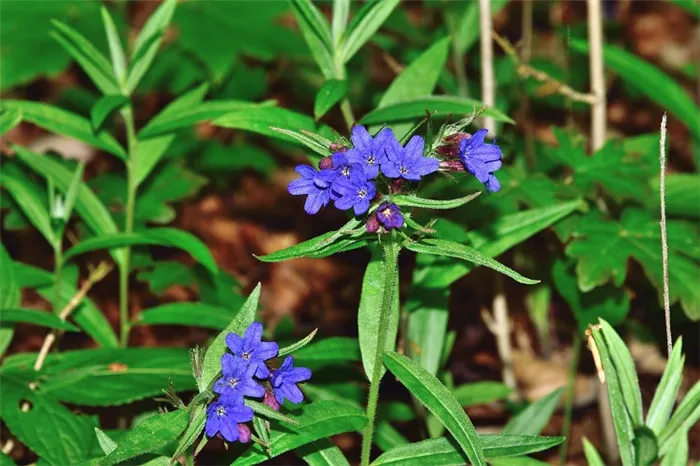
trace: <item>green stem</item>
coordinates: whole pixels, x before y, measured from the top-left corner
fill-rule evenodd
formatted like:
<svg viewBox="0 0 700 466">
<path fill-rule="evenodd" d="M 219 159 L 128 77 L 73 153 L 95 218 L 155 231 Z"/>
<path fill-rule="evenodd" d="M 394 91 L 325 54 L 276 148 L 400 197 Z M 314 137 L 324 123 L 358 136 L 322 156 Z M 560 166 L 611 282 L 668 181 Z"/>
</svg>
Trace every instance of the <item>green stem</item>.
<svg viewBox="0 0 700 466">
<path fill-rule="evenodd" d="M 374 364 L 372 371 L 367 408 L 367 414 L 368 422 L 363 435 L 361 462 L 361 466 L 368 466 L 370 461 L 371 446 L 374 433 L 376 412 L 381 378 L 383 374 L 383 355 L 385 351 L 386 343 L 387 329 L 392 306 L 393 297 L 395 292 L 394 288 L 397 276 L 397 264 L 400 247 L 393 238 L 388 238 L 384 245 L 384 278 L 378 336 Z"/>
<path fill-rule="evenodd" d="M 349 100 L 345 98 L 341 101 L 340 108 L 347 127 L 350 132 L 355 122 L 355 120 Z"/>
<path fill-rule="evenodd" d="M 59 315 L 61 311 L 61 296 L 60 291 L 61 287 L 63 263 L 63 254 L 61 241 L 59 238 L 58 244 L 54 245 L 54 293 L 53 308 L 54 314 Z"/>
<path fill-rule="evenodd" d="M 565 439 L 560 448 L 559 453 L 559 465 L 563 466 L 566 462 L 569 437 L 572 422 L 573 406 L 575 397 L 574 390 L 575 380 L 579 363 L 582 339 L 577 331 L 575 334 L 572 346 L 572 357 L 567 386 L 567 393 L 565 402 L 564 423 L 562 429 L 562 435 Z"/>
<path fill-rule="evenodd" d="M 126 165 L 127 191 L 124 232 L 128 234 L 133 232 L 136 191 L 134 176 L 136 138 L 135 131 L 133 114 L 131 106 L 127 106 L 122 110 L 122 114 L 126 127 L 129 158 Z M 131 247 L 125 247 L 123 259 L 119 269 L 120 275 L 120 325 L 121 329 L 120 338 L 120 345 L 125 348 L 128 344 L 128 338 L 130 329 L 128 301 L 128 294 Z"/>
<path fill-rule="evenodd" d="M 465 63 L 463 54 L 459 53 L 456 46 L 453 46 L 453 61 L 454 59 L 456 77 L 458 84 L 458 93 L 460 97 L 468 97 L 469 93 L 467 77 L 465 69 Z"/>
</svg>

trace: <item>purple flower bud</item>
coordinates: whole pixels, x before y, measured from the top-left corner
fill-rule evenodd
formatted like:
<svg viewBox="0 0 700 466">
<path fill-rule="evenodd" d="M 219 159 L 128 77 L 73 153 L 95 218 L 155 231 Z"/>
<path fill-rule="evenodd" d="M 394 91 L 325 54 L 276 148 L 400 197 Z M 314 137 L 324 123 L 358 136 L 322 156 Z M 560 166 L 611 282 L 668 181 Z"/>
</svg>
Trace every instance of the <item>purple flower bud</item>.
<svg viewBox="0 0 700 466">
<path fill-rule="evenodd" d="M 460 160 L 449 160 L 445 161 L 440 161 L 440 171 L 446 171 L 450 172 L 455 171 L 459 171 L 464 172 L 465 168 L 463 164 Z"/>
<path fill-rule="evenodd" d="M 366 226 L 366 231 L 369 233 L 376 233 L 379 229 L 380 225 L 375 212 L 367 219 Z"/>
<path fill-rule="evenodd" d="M 473 136 L 469 133 L 456 133 L 445 137 L 442 141 L 442 145 L 436 148 L 436 152 L 444 156 L 453 158 L 458 156 L 460 151 L 460 144 L 462 140 L 466 140 L 471 138 Z"/>
<path fill-rule="evenodd" d="M 251 432 L 249 428 L 246 424 L 239 423 L 237 424 L 239 436 L 238 440 L 242 443 L 246 443 L 250 442 L 251 438 Z"/>
<path fill-rule="evenodd" d="M 330 144 L 329 149 L 333 152 L 344 152 L 348 150 L 348 147 L 345 146 L 336 142 L 334 142 Z"/>
<path fill-rule="evenodd" d="M 319 169 L 323 170 L 332 168 L 333 166 L 332 157 L 328 156 L 321 159 L 318 164 Z"/>
<path fill-rule="evenodd" d="M 263 401 L 263 405 L 264 404 L 276 411 L 279 411 L 280 406 L 277 400 L 271 391 L 266 391 L 264 395 Z"/>
<path fill-rule="evenodd" d="M 391 184 L 391 190 L 392 194 L 396 194 L 400 192 L 404 184 L 404 180 L 400 178 L 393 180 Z"/>
</svg>

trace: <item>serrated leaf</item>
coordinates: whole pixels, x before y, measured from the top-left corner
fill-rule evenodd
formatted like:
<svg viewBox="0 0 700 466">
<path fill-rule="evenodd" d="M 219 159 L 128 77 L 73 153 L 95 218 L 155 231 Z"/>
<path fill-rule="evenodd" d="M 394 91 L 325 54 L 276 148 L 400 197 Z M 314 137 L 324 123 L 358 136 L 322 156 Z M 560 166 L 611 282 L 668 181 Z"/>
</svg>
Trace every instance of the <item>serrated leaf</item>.
<svg viewBox="0 0 700 466">
<path fill-rule="evenodd" d="M 684 123 L 689 130 L 693 133 L 696 139 L 700 137 L 700 111 L 688 93 L 672 78 L 655 66 L 627 51 L 606 43 L 603 48 L 603 58 L 606 66 L 618 74 L 629 84 L 668 111 Z M 572 39 L 570 43 L 571 49 L 578 53 L 588 53 L 588 43 L 579 39 Z M 643 85 L 640 81 L 639 76 L 644 76 Z"/>
<path fill-rule="evenodd" d="M 672 412 L 680 385 L 683 377 L 683 370 L 685 358 L 682 354 L 682 340 L 680 337 L 674 345 L 672 353 L 668 361 L 661 379 L 655 391 L 654 396 L 648 411 L 645 423 L 655 434 L 659 435 L 662 430 L 667 424 Z"/>
<path fill-rule="evenodd" d="M 91 416 L 78 416 L 71 413 L 68 409 L 49 397 L 30 389 L 25 379 L 17 378 L 3 370 L 3 395 L 0 399 L 0 416 L 5 424 L 17 439 L 42 458 L 46 464 L 59 466 L 69 464 L 76 464 L 85 459 L 96 440 L 93 430 L 97 423 L 97 419 Z M 27 401 L 31 409 L 23 413 L 21 408 Z"/>
<path fill-rule="evenodd" d="M 207 389 L 221 370 L 220 361 L 226 349 L 225 339 L 227 334 L 232 332 L 243 335 L 248 326 L 254 322 L 260 297 L 261 286 L 259 283 L 253 290 L 235 317 L 230 323 L 212 342 L 206 352 L 203 365 L 202 377 L 197 382 L 200 392 Z"/>
<path fill-rule="evenodd" d="M 182 408 L 171 412 L 150 416 L 132 429 L 113 451 L 98 463 L 102 466 L 109 466 L 120 463 L 134 457 L 155 451 L 171 443 L 186 429 L 188 421 L 188 412 Z"/>
<path fill-rule="evenodd" d="M 56 30 L 51 33 L 52 37 L 59 42 L 64 49 L 74 58 L 101 92 L 106 95 L 115 94 L 119 93 L 119 87 L 113 74 L 109 62 L 95 46 L 80 33 L 66 24 L 57 20 L 53 20 L 52 23 Z"/>
<path fill-rule="evenodd" d="M 281 357 L 293 353 L 309 344 L 313 340 L 318 330 L 318 328 L 311 332 L 311 333 L 301 340 L 293 344 L 283 348 L 279 349 L 277 357 Z"/>
<path fill-rule="evenodd" d="M 76 350 L 50 354 L 38 374 L 42 379 L 40 383 L 41 392 L 61 401 L 84 406 L 110 406 L 124 404 L 151 396 L 159 395 L 166 388 L 171 380 L 177 391 L 193 390 L 195 386 L 189 361 L 188 351 L 184 348 L 130 348 L 124 349 L 110 348 L 102 349 Z M 8 373 L 24 375 L 34 378 L 37 374 L 32 367 L 36 357 L 36 353 L 23 353 L 7 358 L 3 367 L 3 374 Z"/>
<path fill-rule="evenodd" d="M 392 196 L 392 201 L 396 204 L 400 206 L 415 207 L 440 210 L 457 208 L 477 198 L 481 194 L 481 190 L 475 193 L 461 198 L 445 200 L 441 200 L 422 198 L 415 195 L 400 195 Z"/>
<path fill-rule="evenodd" d="M 125 96 L 111 94 L 102 96 L 92 107 L 90 112 L 92 127 L 94 131 L 99 131 L 104 123 L 110 115 L 123 106 L 129 103 L 129 101 Z"/>
<path fill-rule="evenodd" d="M 481 405 L 490 403 L 507 398 L 513 390 L 509 387 L 500 382 L 485 381 L 481 382 L 474 382 L 461 385 L 454 388 L 452 393 L 460 404 L 461 406 L 465 407 Z"/>
<path fill-rule="evenodd" d="M 129 68 L 125 86 L 126 93 L 130 95 L 136 88 L 139 82 L 150 66 L 160 46 L 161 41 L 175 10 L 177 4 L 177 0 L 165 0 L 156 10 L 148 20 L 140 32 L 134 45 L 134 49 L 131 55 L 131 62 Z"/>
<path fill-rule="evenodd" d="M 341 41 L 340 49 L 338 52 L 342 63 L 347 63 L 357 52 L 376 32 L 387 19 L 392 12 L 399 4 L 399 0 L 370 1 L 357 13 L 348 26 L 346 31 Z"/>
<path fill-rule="evenodd" d="M 493 107 L 487 107 L 481 102 L 473 99 L 450 96 L 435 95 L 431 96 L 421 96 L 403 100 L 398 100 L 369 112 L 361 118 L 361 123 L 371 125 L 410 120 L 425 117 L 427 111 L 434 116 L 463 115 L 469 115 L 482 109 L 481 116 L 493 118 L 497 121 L 514 124 L 513 120 L 499 110 Z"/>
<path fill-rule="evenodd" d="M 347 82 L 344 80 L 330 79 L 325 81 L 323 85 L 316 95 L 314 105 L 314 118 L 317 120 L 321 119 L 332 107 L 345 97 L 348 89 Z"/>
<path fill-rule="evenodd" d="M 591 213 L 582 218 L 573 231 L 574 239 L 566 249 L 566 254 L 579 260 L 576 267 L 579 287 L 584 292 L 611 281 L 618 287 L 625 283 L 628 259 L 633 258 L 642 265 L 644 272 L 662 296 L 662 266 L 661 237 L 658 221 L 647 212 L 635 209 L 628 209 L 623 212 L 620 222 L 603 220 L 597 213 Z M 686 223 L 669 221 L 667 225 L 669 253 L 669 296 L 671 304 L 680 301 L 685 312 L 692 320 L 700 319 L 700 288 L 692 285 L 694 279 L 700 272 L 697 260 L 700 255 L 697 229 Z"/>
<path fill-rule="evenodd" d="M 206 304 L 198 302 L 176 302 L 162 305 L 144 310 L 135 318 L 134 325 L 172 325 L 195 326 L 221 330 L 227 327 L 233 317 L 235 317 L 235 311 L 221 307 Z"/>
<path fill-rule="evenodd" d="M 503 430 L 503 434 L 532 435 L 539 435 L 542 431 L 549 421 L 557 406 L 563 392 L 563 388 L 558 388 L 530 405 L 507 423 Z"/>
<path fill-rule="evenodd" d="M 302 414 L 293 418 L 299 423 L 295 426 L 286 426 L 283 431 L 272 430 L 268 447 L 270 456 L 261 445 L 254 444 L 231 464 L 238 466 L 246 466 L 255 465 L 317 440 L 341 433 L 359 430 L 366 424 L 367 420 L 362 411 L 344 404 L 327 401 L 325 402 L 315 402 L 304 406 Z"/>
<path fill-rule="evenodd" d="M 362 356 L 363 368 L 368 380 L 378 384 L 386 370 L 382 366 L 379 373 L 379 380 L 373 380 L 375 364 L 377 360 L 377 352 L 394 351 L 396 346 L 396 337 L 398 332 L 399 318 L 399 291 L 398 256 L 401 248 L 393 242 L 390 246 L 376 247 L 373 252 L 372 258 L 367 267 L 363 278 L 362 291 L 358 311 L 358 339 Z M 377 344 L 380 333 L 386 334 L 384 348 L 378 348 Z M 379 326 L 382 320 L 381 312 L 388 312 L 384 327 Z M 391 295 L 387 298 L 385 289 L 389 282 Z M 385 304 L 389 302 L 389 309 L 384 311 Z"/>
<path fill-rule="evenodd" d="M 90 121 L 76 114 L 60 108 L 43 103 L 17 100 L 3 100 L 0 104 L 0 109 L 7 111 L 13 111 L 20 112 L 24 121 L 30 122 L 46 130 L 54 133 L 83 141 L 93 146 L 106 151 L 123 160 L 127 160 L 127 154 L 123 147 L 108 133 L 104 131 L 94 132 Z"/>
<path fill-rule="evenodd" d="M 31 324 L 51 328 L 68 331 L 80 331 L 77 327 L 68 322 L 63 321 L 53 314 L 38 310 L 23 308 L 3 308 L 0 312 L 3 324 L 8 323 L 12 324 L 19 323 Z"/>
<path fill-rule="evenodd" d="M 374 466 L 449 466 L 466 463 L 467 459 L 454 441 L 443 438 L 424 440 L 395 448 L 383 454 L 370 464 Z M 523 455 L 542 451 L 555 446 L 563 442 L 564 437 L 550 437 L 492 434 L 483 434 L 478 436 L 482 445 L 485 458 L 507 457 Z"/>
<path fill-rule="evenodd" d="M 385 352 L 384 357 L 384 362 L 386 366 L 413 395 L 421 401 L 445 426 L 452 434 L 462 450 L 473 465 L 486 465 L 482 444 L 469 418 L 453 395 L 437 379 L 422 368 L 419 364 L 407 357 L 393 352 Z"/>
<path fill-rule="evenodd" d="M 520 283 L 527 284 L 534 284 L 539 283 L 539 280 L 535 280 L 524 277 L 515 271 L 489 257 L 475 248 L 451 241 L 432 238 L 425 238 L 418 242 L 409 242 L 405 243 L 405 247 L 410 250 L 415 252 L 456 258 L 468 261 L 477 265 L 481 265 L 486 266 L 503 274 L 512 278 Z"/>
</svg>

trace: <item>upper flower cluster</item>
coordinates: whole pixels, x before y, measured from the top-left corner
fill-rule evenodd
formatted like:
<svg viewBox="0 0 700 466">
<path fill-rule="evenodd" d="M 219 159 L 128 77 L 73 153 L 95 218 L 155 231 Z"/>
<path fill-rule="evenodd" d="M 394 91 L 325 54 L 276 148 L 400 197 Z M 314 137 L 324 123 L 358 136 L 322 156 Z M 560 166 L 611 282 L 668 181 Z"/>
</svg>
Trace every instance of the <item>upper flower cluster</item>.
<svg viewBox="0 0 700 466">
<path fill-rule="evenodd" d="M 230 352 L 225 353 L 221 358 L 222 376 L 213 384 L 213 391 L 220 396 L 208 406 L 205 431 L 208 437 L 212 437 L 219 433 L 225 440 L 232 442 L 239 440 L 244 443 L 250 441 L 251 431 L 245 423 L 253 419 L 253 410 L 245 404 L 245 397 L 262 398 L 264 403 L 277 411 L 286 398 L 294 403 L 300 403 L 303 399 L 303 394 L 295 384 L 311 379 L 311 372 L 308 368 L 293 367 L 293 358 L 289 355 L 279 368 L 269 368 L 270 361 L 278 355 L 278 343 L 261 341 L 263 329 L 261 323 L 253 323 L 246 330 L 243 337 L 235 333 L 229 333 L 226 337 L 226 343 Z"/>
<path fill-rule="evenodd" d="M 367 213 L 373 200 L 380 198 L 375 181 L 381 177 L 395 181 L 392 185 L 402 187 L 402 181 L 419 181 L 423 177 L 439 170 L 448 171 L 469 171 L 492 192 L 498 191 L 500 186 L 494 174 L 501 166 L 501 149 L 496 145 L 483 142 L 488 130 L 482 129 L 472 135 L 460 133 L 447 136 L 435 153 L 450 156 L 458 156 L 457 160 L 442 160 L 424 155 L 425 142 L 422 137 L 415 135 L 403 147 L 390 128 L 383 128 L 373 138 L 363 126 L 355 125 L 352 129 L 351 139 L 352 147 L 346 148 L 332 143 L 333 154 L 319 161 L 319 171 L 308 165 L 298 165 L 295 170 L 302 176 L 289 184 L 288 189 L 292 195 L 306 195 L 305 212 L 315 214 L 332 201 L 337 209 L 344 210 L 353 209 L 355 216 Z M 385 230 L 403 227 L 404 219 L 398 206 L 385 200 L 377 215 L 373 214 L 367 222 L 368 231 L 378 231 L 380 226 Z"/>
</svg>

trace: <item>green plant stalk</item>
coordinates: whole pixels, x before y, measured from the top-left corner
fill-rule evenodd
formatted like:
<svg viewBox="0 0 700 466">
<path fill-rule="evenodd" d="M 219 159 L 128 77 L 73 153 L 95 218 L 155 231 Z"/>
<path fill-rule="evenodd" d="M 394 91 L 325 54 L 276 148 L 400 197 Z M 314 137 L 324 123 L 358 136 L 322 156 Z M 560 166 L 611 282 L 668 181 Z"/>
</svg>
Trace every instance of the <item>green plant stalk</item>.
<svg viewBox="0 0 700 466">
<path fill-rule="evenodd" d="M 125 123 L 127 134 L 127 141 L 129 158 L 126 165 L 127 191 L 124 232 L 128 234 L 133 232 L 136 190 L 134 176 L 136 137 L 132 107 L 129 105 L 123 109 L 121 113 Z M 131 247 L 124 247 L 124 258 L 119 270 L 120 274 L 119 290 L 120 302 L 120 346 L 125 347 L 128 345 L 128 339 L 130 327 L 128 301 L 130 261 Z"/>
<path fill-rule="evenodd" d="M 341 100 L 340 107 L 344 120 L 349 132 L 351 130 L 356 120 L 355 119 L 349 99 L 348 100 L 347 96 Z M 346 80 L 346 72 L 344 64 L 340 60 L 338 52 L 335 52 L 335 71 L 334 75 L 335 79 L 342 80 Z"/>
<path fill-rule="evenodd" d="M 573 406 L 575 397 L 574 392 L 575 379 L 579 363 L 582 339 L 577 329 L 575 333 L 572 348 L 572 357 L 570 369 L 568 377 L 567 387 L 567 391 L 564 410 L 564 421 L 561 434 L 565 439 L 561 445 L 559 451 L 559 465 L 563 466 L 566 462 L 569 436 L 571 428 L 572 422 Z"/>
<path fill-rule="evenodd" d="M 59 315 L 62 307 L 60 291 L 62 278 L 63 262 L 63 254 L 61 240 L 60 238 L 54 246 L 54 293 L 53 308 L 54 314 Z"/>
<path fill-rule="evenodd" d="M 383 366 L 383 355 L 385 351 L 387 330 L 391 310 L 396 279 L 399 247 L 394 237 L 390 237 L 384 245 L 384 279 L 378 337 L 367 406 L 367 414 L 368 422 L 363 435 L 361 461 L 361 466 L 368 466 L 370 461 L 371 446 L 374 433 L 376 412 L 381 378 L 381 370 Z"/>
</svg>

